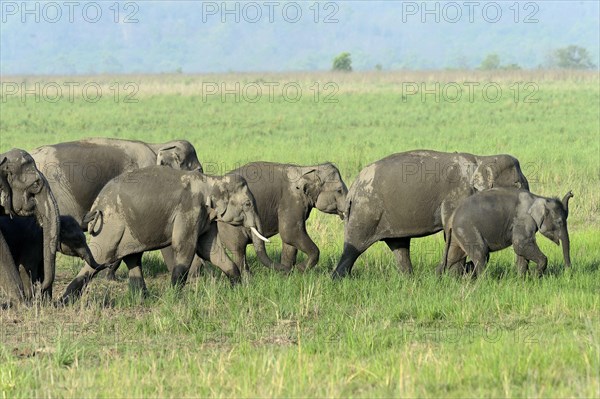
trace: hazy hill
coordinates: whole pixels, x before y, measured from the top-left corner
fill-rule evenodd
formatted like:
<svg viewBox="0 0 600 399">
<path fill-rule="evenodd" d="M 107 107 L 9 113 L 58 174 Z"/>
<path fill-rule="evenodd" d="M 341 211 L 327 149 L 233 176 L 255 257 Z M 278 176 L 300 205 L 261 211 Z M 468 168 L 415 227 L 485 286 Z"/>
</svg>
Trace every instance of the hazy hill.
<svg viewBox="0 0 600 399">
<path fill-rule="evenodd" d="M 0 33 L 1 74 L 62 74 L 160 72 L 191 72 L 325 70 L 330 68 L 332 57 L 343 51 L 350 51 L 355 69 L 373 69 L 378 63 L 385 69 L 426 69 L 476 67 L 487 53 L 497 53 L 503 63 L 517 63 L 523 67 L 534 68 L 546 62 L 548 54 L 555 48 L 572 44 L 584 46 L 596 60 L 599 54 L 599 6 L 597 1 L 566 2 L 520 2 L 482 2 L 472 12 L 462 3 L 426 3 L 432 14 L 422 15 L 422 2 L 366 1 L 336 2 L 276 2 L 270 9 L 267 2 L 230 2 L 225 6 L 234 13 L 224 14 L 221 2 L 161 1 L 119 3 L 118 12 L 113 2 L 98 2 L 84 10 L 85 2 L 71 11 L 60 2 L 60 14 L 46 3 L 28 3 L 30 14 L 24 13 L 21 2 L 3 2 Z M 99 7 L 101 14 L 94 23 L 98 11 L 93 7 Z M 296 17 L 298 4 L 302 15 Z M 497 14 L 496 5 L 500 6 L 501 15 Z"/>
</svg>

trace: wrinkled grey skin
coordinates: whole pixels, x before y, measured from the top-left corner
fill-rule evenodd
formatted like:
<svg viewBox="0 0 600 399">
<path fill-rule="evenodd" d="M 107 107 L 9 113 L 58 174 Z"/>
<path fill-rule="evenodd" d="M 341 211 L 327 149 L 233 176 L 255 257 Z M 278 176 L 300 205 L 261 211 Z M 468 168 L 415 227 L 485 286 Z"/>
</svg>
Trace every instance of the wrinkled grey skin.
<svg viewBox="0 0 600 399">
<path fill-rule="evenodd" d="M 308 255 L 304 261 L 295 266 L 301 270 L 312 267 L 318 263 L 320 251 L 308 234 L 305 223 L 314 207 L 327 214 L 337 214 L 342 218 L 347 190 L 338 169 L 331 163 L 312 166 L 302 166 L 264 162 L 253 162 L 228 173 L 245 178 L 256 202 L 256 207 L 263 229 L 261 233 L 268 238 L 279 233 L 283 242 L 281 261 L 282 265 L 273 264 L 265 254 L 258 259 L 266 266 L 280 270 L 289 271 L 296 262 L 296 257 L 299 250 Z M 251 241 L 251 234 L 247 229 L 218 222 L 219 236 L 224 244 L 232 253 L 233 260 L 239 267 L 247 270 L 246 255 L 246 247 Z M 264 247 L 264 242 L 259 243 Z"/>
<path fill-rule="evenodd" d="M 92 236 L 90 246 L 95 259 L 104 265 L 123 259 L 128 267 L 130 286 L 146 291 L 141 262 L 143 252 L 172 246 L 176 265 L 172 270 L 171 281 L 173 285 L 182 286 L 186 281 L 189 268 L 195 254 L 219 267 L 229 278 L 233 284 L 241 279 L 239 269 L 227 256 L 217 236 L 217 228 L 214 218 L 225 223 L 260 229 L 253 198 L 244 179 L 236 176 L 212 177 L 195 171 L 189 172 L 154 166 L 126 173 L 108 183 L 97 197 L 90 212 L 84 219 Z M 77 298 L 89 280 L 98 272 L 86 265 L 65 291 L 62 301 Z"/>
<path fill-rule="evenodd" d="M 40 147 L 31 153 L 39 168 L 45 175 L 56 198 L 61 216 L 71 216 L 84 227 L 82 222 L 100 191 L 109 181 L 125 172 L 154 165 L 166 165 L 175 169 L 192 170 L 201 169 L 195 150 L 188 141 L 174 141 L 161 144 L 150 144 L 138 141 L 104 138 L 91 138 L 82 140 Z"/>
<path fill-rule="evenodd" d="M 181 170 L 202 170 L 194 148 L 188 141 L 178 140 L 160 144 L 153 144 L 137 141 L 106 138 L 90 138 L 82 140 L 40 147 L 31 153 L 38 166 L 47 176 L 51 187 L 56 197 L 61 216 L 73 218 L 85 231 L 83 219 L 90 209 L 97 196 L 105 185 L 112 179 L 125 172 L 154 165 L 162 165 Z M 172 259 L 172 251 L 166 247 L 163 251 L 164 259 Z"/>
<path fill-rule="evenodd" d="M 448 267 L 465 260 L 468 255 L 474 265 L 474 276 L 480 275 L 483 271 L 491 253 L 506 248 L 511 245 L 518 256 L 518 268 L 520 274 L 525 275 L 528 271 L 528 261 L 534 261 L 537 265 L 537 273 L 540 277 L 547 267 L 547 258 L 540 250 L 534 237 L 538 231 L 556 244 L 562 243 L 563 254 L 566 267 L 571 267 L 570 252 L 570 242 L 567 224 L 569 198 L 573 196 L 569 191 L 562 200 L 535 195 L 525 190 L 503 189 L 491 189 L 473 195 L 461 203 L 454 212 L 445 227 L 446 243 L 443 260 L 438 269 L 438 274 L 442 274 Z"/>
<path fill-rule="evenodd" d="M 15 265 L 20 273 L 26 299 L 32 299 L 34 292 L 34 284 L 43 281 L 44 276 L 43 261 L 43 252 L 44 248 L 43 231 L 33 217 L 15 217 L 11 219 L 4 217 L 0 217 L 0 232 L 4 235 Z M 59 250 L 66 255 L 79 257 L 96 270 L 100 266 L 95 261 L 87 244 L 85 236 L 78 223 L 67 217 L 60 217 Z"/>
<path fill-rule="evenodd" d="M 0 155 L 0 176 L 2 191 L 0 195 L 5 214 L 23 216 L 34 216 L 37 223 L 42 229 L 43 251 L 43 276 L 40 289 L 44 296 L 51 298 L 55 272 L 55 264 L 60 226 L 59 214 L 56 200 L 44 175 L 38 170 L 32 157 L 24 150 L 14 149 L 6 153 Z M 15 265 L 3 261 L 1 274 L 14 276 Z M 15 280 L 11 277 L 2 279 L 8 284 L 13 284 Z M 5 286 L 1 288 L 8 292 L 14 292 L 14 288 Z M 24 297 L 20 294 L 19 298 L 12 297 L 13 300 L 19 301 Z M 9 255 L 3 254 L 3 259 L 7 259 Z M 19 289 L 23 290 L 22 283 Z M 10 272 L 6 268 L 11 268 Z"/>
<path fill-rule="evenodd" d="M 517 159 L 508 155 L 478 156 L 465 153 L 448 153 L 426 150 L 418 150 L 394 154 L 368 165 L 359 174 L 348 193 L 345 209 L 344 250 L 332 277 L 337 278 L 349 275 L 356 260 L 362 253 L 377 241 L 385 241 L 395 256 L 400 270 L 411 274 L 413 269 L 410 257 L 410 242 L 412 238 L 423 237 L 439 232 L 454 210 L 463 200 L 476 192 L 494 187 L 522 188 L 528 190 L 529 186 Z"/>
</svg>

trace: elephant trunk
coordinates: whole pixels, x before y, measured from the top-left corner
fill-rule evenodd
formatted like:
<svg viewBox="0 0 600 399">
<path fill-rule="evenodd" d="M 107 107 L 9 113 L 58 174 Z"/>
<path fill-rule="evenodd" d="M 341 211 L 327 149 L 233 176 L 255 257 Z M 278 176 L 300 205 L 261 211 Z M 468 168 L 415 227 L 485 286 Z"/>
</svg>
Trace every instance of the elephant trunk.
<svg viewBox="0 0 600 399">
<path fill-rule="evenodd" d="M 561 236 L 561 240 L 564 260 L 565 262 L 565 267 L 569 268 L 571 267 L 570 252 L 570 240 L 569 236 L 566 225 L 563 229 Z"/>
<path fill-rule="evenodd" d="M 261 233 L 262 229 L 260 221 L 255 212 L 246 212 L 244 222 L 244 227 L 249 228 L 251 231 L 252 242 L 258 258 L 261 263 L 267 267 L 277 270 L 287 270 L 284 266 L 270 259 L 266 251 L 265 242 L 269 242 L 268 238 L 263 237 Z"/>
<path fill-rule="evenodd" d="M 0 208 L 4 208 L 4 213 L 12 217 L 14 215 L 14 211 L 12 203 L 12 192 L 10 187 L 3 173 L 0 173 Z"/>
<path fill-rule="evenodd" d="M 36 215 L 38 222 L 43 229 L 44 257 L 44 278 L 41 287 L 42 293 L 51 293 L 51 289 L 55 278 L 55 270 L 56 254 L 59 242 L 60 224 L 59 210 L 55 199 L 46 180 L 44 186 L 40 193 L 36 195 L 37 208 Z"/>
<path fill-rule="evenodd" d="M 565 211 L 568 217 L 569 209 L 569 201 L 573 196 L 572 192 L 570 191 L 563 197 L 562 202 L 562 204 Z"/>
</svg>

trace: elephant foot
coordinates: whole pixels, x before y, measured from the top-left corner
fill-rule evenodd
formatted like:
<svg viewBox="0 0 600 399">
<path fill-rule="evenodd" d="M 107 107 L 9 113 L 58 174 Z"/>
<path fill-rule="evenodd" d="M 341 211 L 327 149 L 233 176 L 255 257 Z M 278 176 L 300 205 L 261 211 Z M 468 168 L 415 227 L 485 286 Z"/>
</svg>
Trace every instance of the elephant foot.
<svg viewBox="0 0 600 399">
<path fill-rule="evenodd" d="M 333 280 L 340 280 L 351 276 L 350 271 L 345 270 L 341 270 L 335 269 L 331 276 Z"/>
<path fill-rule="evenodd" d="M 242 279 L 241 275 L 237 276 L 228 276 L 229 282 L 230 282 L 230 286 L 233 288 L 241 285 L 242 281 Z"/>
<path fill-rule="evenodd" d="M 111 270 L 109 270 L 105 276 L 106 280 L 111 281 L 117 281 L 117 279 L 115 271 Z"/>
<path fill-rule="evenodd" d="M 292 269 L 292 265 L 288 266 L 280 263 L 273 263 L 273 269 L 284 274 L 288 274 L 291 273 Z"/>
</svg>

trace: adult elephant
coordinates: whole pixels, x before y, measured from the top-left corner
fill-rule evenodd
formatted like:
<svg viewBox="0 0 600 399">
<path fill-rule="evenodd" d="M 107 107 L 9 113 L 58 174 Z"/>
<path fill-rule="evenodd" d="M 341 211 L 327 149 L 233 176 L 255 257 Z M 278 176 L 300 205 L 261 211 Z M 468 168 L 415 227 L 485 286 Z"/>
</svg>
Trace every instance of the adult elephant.
<svg viewBox="0 0 600 399">
<path fill-rule="evenodd" d="M 195 255 L 209 261 L 222 269 L 232 283 L 237 283 L 240 278 L 239 268 L 228 257 L 217 235 L 216 220 L 235 225 L 242 225 L 251 230 L 258 241 L 266 239 L 260 235 L 260 222 L 255 210 L 254 199 L 244 179 L 234 175 L 209 176 L 196 172 L 174 170 L 155 166 L 126 173 L 122 178 L 113 179 L 101 192 L 84 220 L 89 223 L 92 250 L 96 259 L 106 264 L 123 259 L 129 268 L 130 286 L 146 291 L 142 268 L 143 252 L 173 246 L 176 265 L 172 270 L 171 281 L 173 286 L 182 286 L 186 281 L 190 265 Z M 86 265 L 65 290 L 63 301 L 76 299 L 97 271 Z"/>
<path fill-rule="evenodd" d="M 38 224 L 42 229 L 43 243 L 43 276 L 41 280 L 41 293 L 51 298 L 53 284 L 55 276 L 55 264 L 60 228 L 59 213 L 57 203 L 46 178 L 36 166 L 34 160 L 29 153 L 19 149 L 13 149 L 8 152 L 0 155 L 0 202 L 4 213 L 13 214 L 20 216 L 34 216 Z M 3 288 L 13 300 L 23 300 L 23 289 L 22 284 L 16 283 L 20 294 L 15 298 L 14 279 L 16 268 L 13 262 L 7 261 L 9 251 L 6 243 L 3 238 L 1 244 L 2 254 L 1 271 Z"/>
<path fill-rule="evenodd" d="M 177 169 L 189 170 L 202 169 L 194 148 L 191 143 L 183 140 L 173 141 L 161 144 L 151 144 L 139 141 L 105 138 L 92 138 L 39 147 L 31 153 L 38 167 L 47 178 L 58 204 L 60 215 L 73 217 L 84 229 L 83 220 L 100 191 L 109 181 L 125 172 L 154 165 L 165 165 Z"/>
<path fill-rule="evenodd" d="M 262 225 L 262 232 L 267 238 L 279 233 L 282 240 L 281 265 L 274 264 L 276 268 L 289 271 L 295 263 L 298 251 L 305 253 L 307 258 L 295 266 L 302 271 L 317 264 L 320 253 L 319 249 L 308 234 L 305 223 L 314 207 L 327 214 L 337 214 L 342 218 L 346 196 L 348 191 L 337 167 L 330 163 L 311 166 L 303 166 L 265 162 L 253 162 L 228 173 L 244 177 L 256 201 L 256 209 Z M 246 246 L 252 242 L 252 236 L 248 229 L 218 222 L 219 236 L 224 244 L 232 253 L 234 262 L 242 269 L 247 269 L 246 258 Z M 260 262 L 269 267 L 274 265 L 266 256 L 266 252 L 262 251 L 263 257 L 259 256 Z"/>
<path fill-rule="evenodd" d="M 377 241 L 384 241 L 395 255 L 400 270 L 411 274 L 410 245 L 411 239 L 430 235 L 440 231 L 456 207 L 466 198 L 476 192 L 495 187 L 508 187 L 529 189 L 528 181 L 523 174 L 518 160 L 510 155 L 479 156 L 466 153 L 448 153 L 426 150 L 419 150 L 394 154 L 373 163 L 364 168 L 350 188 L 345 207 L 344 249 L 339 262 L 333 274 L 334 278 L 347 276 L 359 256 Z"/>
</svg>

